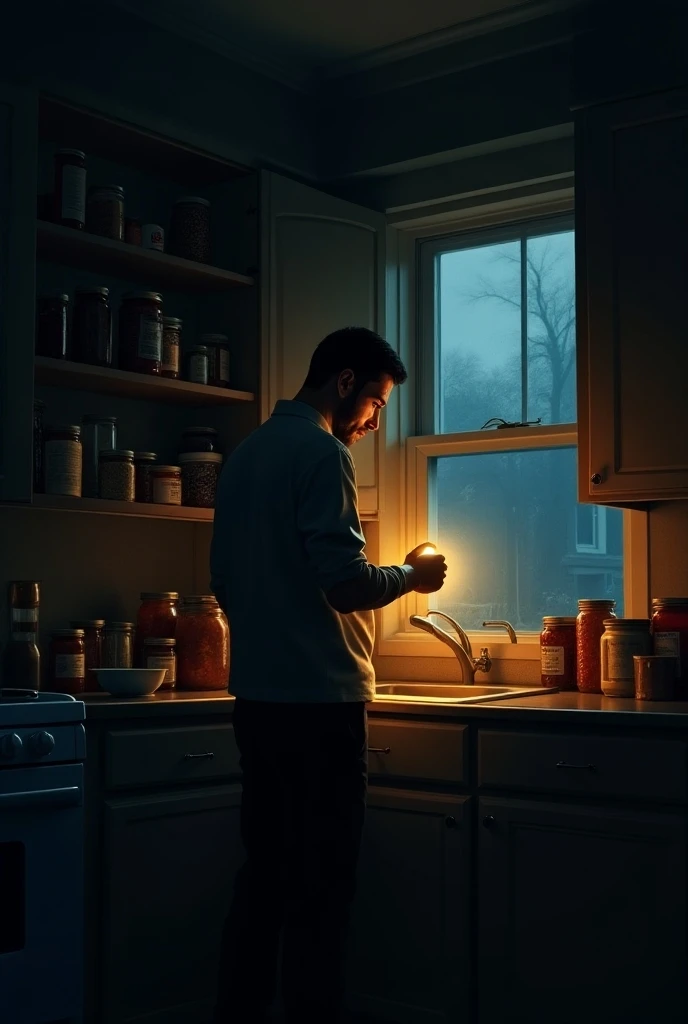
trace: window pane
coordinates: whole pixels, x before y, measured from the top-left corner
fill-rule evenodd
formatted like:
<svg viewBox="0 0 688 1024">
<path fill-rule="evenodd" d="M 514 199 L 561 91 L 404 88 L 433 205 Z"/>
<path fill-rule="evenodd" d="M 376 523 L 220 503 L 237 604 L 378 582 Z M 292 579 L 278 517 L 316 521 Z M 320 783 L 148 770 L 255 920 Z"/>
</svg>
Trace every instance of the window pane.
<svg viewBox="0 0 688 1024">
<path fill-rule="evenodd" d="M 432 502 L 437 520 L 436 542 L 449 561 L 445 587 L 431 599 L 431 605 L 456 618 L 465 629 L 480 629 L 484 619 L 505 618 L 517 629 L 540 632 L 543 615 L 576 615 L 579 598 L 611 598 L 617 601 L 616 615 L 623 615 L 622 510 L 599 508 L 595 517 L 578 516 L 576 496 L 576 451 L 570 447 L 443 457 L 435 460 Z"/>
<path fill-rule="evenodd" d="M 528 387 L 527 418 L 532 420 L 540 417 L 543 423 L 567 423 L 576 421 L 575 356 L 575 312 L 574 231 L 568 231 L 528 239 L 526 245 L 528 301 Z"/>
</svg>

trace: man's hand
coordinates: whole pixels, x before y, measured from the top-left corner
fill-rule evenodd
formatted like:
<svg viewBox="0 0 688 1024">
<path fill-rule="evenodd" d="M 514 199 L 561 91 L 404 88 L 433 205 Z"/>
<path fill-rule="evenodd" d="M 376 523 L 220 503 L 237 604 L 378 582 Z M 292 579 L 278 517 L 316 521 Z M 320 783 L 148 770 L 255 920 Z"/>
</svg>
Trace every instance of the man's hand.
<svg viewBox="0 0 688 1024">
<path fill-rule="evenodd" d="M 428 543 L 422 543 L 415 548 L 406 556 L 404 564 L 412 566 L 413 570 L 412 577 L 412 589 L 420 593 L 427 594 L 434 593 L 442 588 L 447 569 L 447 565 L 444 556 L 438 553 L 426 554 L 420 554 L 428 548 Z"/>
</svg>

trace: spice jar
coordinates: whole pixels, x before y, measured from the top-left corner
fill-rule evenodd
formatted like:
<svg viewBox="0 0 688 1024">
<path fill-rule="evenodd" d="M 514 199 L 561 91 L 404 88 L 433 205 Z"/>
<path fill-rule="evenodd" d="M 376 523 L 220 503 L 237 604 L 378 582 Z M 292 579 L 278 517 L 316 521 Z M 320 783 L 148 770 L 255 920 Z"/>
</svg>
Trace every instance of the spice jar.
<svg viewBox="0 0 688 1024">
<path fill-rule="evenodd" d="M 180 467 L 167 465 L 154 465 L 151 470 L 151 475 L 153 503 L 168 505 L 181 505 L 181 472 Z"/>
<path fill-rule="evenodd" d="M 555 686 L 562 691 L 572 691 L 576 689 L 576 618 L 565 616 L 545 616 L 543 620 L 543 628 L 540 639 L 541 669 L 541 685 L 546 686 Z"/>
<path fill-rule="evenodd" d="M 49 426 L 45 431 L 44 457 L 45 469 L 45 489 L 48 494 L 81 497 L 82 461 L 81 431 L 79 426 Z"/>
<path fill-rule="evenodd" d="M 136 218 L 124 218 L 124 241 L 129 244 L 138 246 L 142 246 L 142 225 L 140 220 Z"/>
<path fill-rule="evenodd" d="M 616 602 L 612 600 L 585 600 L 578 600 L 579 611 L 576 628 L 577 648 L 577 687 L 580 692 L 601 693 L 601 650 L 600 643 L 604 628 L 605 621 L 614 618 L 614 609 Z"/>
<path fill-rule="evenodd" d="M 85 226 L 86 185 L 85 152 L 73 149 L 59 149 L 55 155 L 55 185 L 54 189 L 55 211 L 55 223 L 81 230 Z"/>
<path fill-rule="evenodd" d="M 138 610 L 136 624 L 136 636 L 134 654 L 136 666 L 146 667 L 143 663 L 143 645 L 146 640 L 152 637 L 172 637 L 176 636 L 178 592 L 142 592 L 140 595 L 141 603 Z"/>
<path fill-rule="evenodd" d="M 135 480 L 135 501 L 140 502 L 149 503 L 153 501 L 151 470 L 157 458 L 156 453 L 150 452 L 134 452 L 134 458 Z"/>
<path fill-rule="evenodd" d="M 202 334 L 199 339 L 199 343 L 207 347 L 209 367 L 208 372 L 208 383 L 213 386 L 220 387 L 229 387 L 229 341 L 227 336 L 222 334 Z"/>
<path fill-rule="evenodd" d="M 211 257 L 210 222 L 210 204 L 207 200 L 197 197 L 182 197 L 174 203 L 170 227 L 169 252 L 177 256 L 204 263 L 210 263 Z"/>
<path fill-rule="evenodd" d="M 133 633 L 134 625 L 130 622 L 110 622 L 105 625 L 103 640 L 102 668 L 133 668 Z"/>
<path fill-rule="evenodd" d="M 163 317 L 161 376 L 173 379 L 178 379 L 180 370 L 181 340 L 181 333 L 182 323 L 181 319 L 172 317 Z"/>
<path fill-rule="evenodd" d="M 93 692 L 101 689 L 97 681 L 95 670 L 102 667 L 103 630 L 105 623 L 101 618 L 96 620 L 87 620 L 71 621 L 70 626 L 75 629 L 82 630 L 84 634 L 85 669 L 86 692 Z"/>
<path fill-rule="evenodd" d="M 159 690 L 169 690 L 174 689 L 176 682 L 176 638 L 147 638 L 144 642 L 143 667 L 151 669 L 166 669 L 166 674 Z"/>
<path fill-rule="evenodd" d="M 209 364 L 207 347 L 199 345 L 190 349 L 186 357 L 186 379 L 191 382 L 206 385 L 208 384 L 208 374 Z"/>
<path fill-rule="evenodd" d="M 85 689 L 85 657 L 84 630 L 71 628 L 57 630 L 52 633 L 49 662 L 50 689 L 54 692 L 73 694 L 83 693 Z"/>
<path fill-rule="evenodd" d="M 124 233 L 124 191 L 121 185 L 105 185 L 101 186 L 92 186 L 87 190 L 86 229 L 91 233 L 117 241 L 122 241 Z"/>
<path fill-rule="evenodd" d="M 205 508 L 213 508 L 215 504 L 217 486 L 222 466 L 222 455 L 218 453 L 199 452 L 180 454 L 179 459 L 181 470 L 182 492 L 182 505 Z"/>
<path fill-rule="evenodd" d="M 72 359 L 93 365 L 110 367 L 112 363 L 112 342 L 111 313 L 108 288 L 103 286 L 84 289 L 78 289 L 75 294 L 75 302 L 72 329 Z"/>
<path fill-rule="evenodd" d="M 82 419 L 82 446 L 83 450 L 82 483 L 82 495 L 89 497 L 99 497 L 99 460 L 101 451 L 116 449 L 117 443 L 117 417 L 104 417 L 97 414 L 85 414 Z"/>
<path fill-rule="evenodd" d="M 182 598 L 177 624 L 177 688 L 185 690 L 219 690 L 227 688 L 229 672 L 229 625 L 214 596 L 192 596 Z"/>
<path fill-rule="evenodd" d="M 663 597 L 652 599 L 652 634 L 654 655 L 670 656 L 676 658 L 676 687 L 675 694 L 677 700 L 688 699 L 688 597 Z"/>
<path fill-rule="evenodd" d="M 43 493 L 44 487 L 44 438 L 43 423 L 45 408 L 45 404 L 43 401 L 36 399 L 33 406 L 34 413 L 33 418 L 33 493 Z"/>
<path fill-rule="evenodd" d="M 633 697 L 635 692 L 634 667 L 633 655 L 650 655 L 652 648 L 649 619 L 633 619 L 613 618 L 604 620 L 604 633 L 601 639 L 601 690 L 608 697 Z"/>
<path fill-rule="evenodd" d="M 69 301 L 68 295 L 59 291 L 42 296 L 38 299 L 37 310 L 36 341 L 36 355 L 52 358 L 65 359 L 67 354 L 67 313 Z"/>
<path fill-rule="evenodd" d="M 119 365 L 121 369 L 153 375 L 160 375 L 162 354 L 162 297 L 160 293 L 148 291 L 137 291 L 126 294 L 123 298 L 119 314 Z"/>
<path fill-rule="evenodd" d="M 99 498 L 107 500 L 133 502 L 135 498 L 134 451 L 115 449 L 108 451 L 101 451 L 99 457 Z"/>
<path fill-rule="evenodd" d="M 183 430 L 179 447 L 179 453 L 212 452 L 218 452 L 222 453 L 223 449 L 216 429 L 211 427 L 190 427 Z"/>
</svg>

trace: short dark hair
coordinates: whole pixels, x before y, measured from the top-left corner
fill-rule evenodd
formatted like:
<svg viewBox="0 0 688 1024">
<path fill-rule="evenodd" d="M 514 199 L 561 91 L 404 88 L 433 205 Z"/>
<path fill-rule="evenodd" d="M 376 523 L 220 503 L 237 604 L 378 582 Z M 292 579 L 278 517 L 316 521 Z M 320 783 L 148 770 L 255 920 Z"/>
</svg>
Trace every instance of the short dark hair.
<svg viewBox="0 0 688 1024">
<path fill-rule="evenodd" d="M 365 327 L 348 326 L 327 335 L 318 345 L 313 354 L 305 382 L 305 387 L 322 388 L 330 379 L 346 369 L 352 370 L 360 387 L 371 380 L 379 380 L 383 374 L 389 375 L 397 386 L 407 380 L 406 368 L 394 349 L 377 333 Z"/>
</svg>

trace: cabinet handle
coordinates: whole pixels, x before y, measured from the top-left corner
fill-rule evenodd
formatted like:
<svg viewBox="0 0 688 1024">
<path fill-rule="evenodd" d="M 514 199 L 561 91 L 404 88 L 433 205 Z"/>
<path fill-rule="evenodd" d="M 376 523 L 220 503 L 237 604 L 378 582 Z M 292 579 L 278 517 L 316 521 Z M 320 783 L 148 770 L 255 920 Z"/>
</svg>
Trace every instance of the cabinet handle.
<svg viewBox="0 0 688 1024">
<path fill-rule="evenodd" d="M 559 768 L 580 770 L 595 771 L 596 769 L 596 765 L 590 763 L 586 764 L 578 764 L 568 763 L 564 761 L 560 761 L 556 763 L 556 767 Z"/>
<path fill-rule="evenodd" d="M 447 828 L 453 829 L 457 827 L 456 817 L 452 816 L 446 816 L 445 819 L 445 824 Z"/>
<path fill-rule="evenodd" d="M 391 751 L 391 747 L 368 747 L 368 752 L 370 753 L 385 754 L 389 754 Z"/>
<path fill-rule="evenodd" d="M 200 753 L 186 753 L 183 758 L 185 760 L 192 760 L 196 759 L 205 760 L 212 760 L 214 757 L 214 752 L 204 752 Z"/>
<path fill-rule="evenodd" d="M 482 823 L 485 828 L 489 829 L 493 827 L 496 819 L 493 815 L 487 815 L 482 819 Z"/>
<path fill-rule="evenodd" d="M 597 485 L 601 484 L 602 480 L 602 474 L 595 472 L 597 473 L 592 474 L 591 478 L 591 482 L 593 485 Z"/>
</svg>

